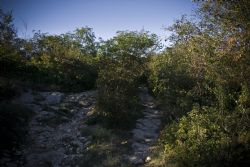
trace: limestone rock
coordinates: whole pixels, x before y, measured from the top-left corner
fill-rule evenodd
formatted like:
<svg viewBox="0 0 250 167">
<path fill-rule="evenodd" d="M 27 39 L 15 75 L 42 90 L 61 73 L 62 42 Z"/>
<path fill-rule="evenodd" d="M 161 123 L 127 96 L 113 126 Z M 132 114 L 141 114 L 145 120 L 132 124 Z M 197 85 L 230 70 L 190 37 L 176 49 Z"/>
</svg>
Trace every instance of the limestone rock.
<svg viewBox="0 0 250 167">
<path fill-rule="evenodd" d="M 45 98 L 44 103 L 50 105 L 55 105 L 61 102 L 62 98 L 64 97 L 64 93 L 58 92 L 42 92 L 41 95 Z"/>
</svg>

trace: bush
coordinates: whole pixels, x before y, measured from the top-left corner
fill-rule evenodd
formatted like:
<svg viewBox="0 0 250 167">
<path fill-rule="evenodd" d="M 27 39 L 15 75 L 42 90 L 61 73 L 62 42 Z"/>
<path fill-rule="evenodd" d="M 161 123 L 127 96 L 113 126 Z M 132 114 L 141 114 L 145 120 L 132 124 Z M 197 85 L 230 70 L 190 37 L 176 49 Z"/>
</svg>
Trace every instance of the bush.
<svg viewBox="0 0 250 167">
<path fill-rule="evenodd" d="M 52 85 L 58 85 L 62 89 L 68 91 L 73 91 L 86 90 L 91 89 L 95 87 L 95 83 L 97 78 L 98 62 L 97 58 L 93 57 L 88 57 L 80 59 L 81 60 L 67 57 L 63 57 L 60 62 L 54 63 L 53 61 L 47 60 L 42 59 L 42 60 L 37 59 L 33 59 L 32 61 L 27 64 L 26 68 L 23 72 L 25 78 L 29 78 L 34 83 L 40 83 Z"/>
<path fill-rule="evenodd" d="M 195 84 L 195 80 L 190 75 L 187 70 L 186 64 L 177 59 L 177 56 L 172 54 L 171 52 L 167 52 L 162 54 L 153 56 L 150 59 L 148 64 L 149 70 L 149 85 L 152 91 L 157 98 L 163 103 L 167 103 L 167 105 L 178 107 L 182 112 L 186 112 L 191 110 L 194 101 L 193 94 L 191 94 L 193 88 Z"/>
<path fill-rule="evenodd" d="M 16 85 L 12 83 L 5 78 L 1 78 L 0 85 L 0 101 L 4 101 L 12 99 L 14 97 L 19 94 L 18 89 L 14 86 Z"/>
<path fill-rule="evenodd" d="M 131 126 L 131 124 L 138 113 L 138 104 L 139 100 L 137 94 L 138 83 L 138 79 L 140 74 L 139 64 L 137 64 L 135 60 L 128 58 L 120 62 L 118 61 L 106 60 L 106 67 L 100 70 L 98 79 L 97 83 L 98 93 L 98 105 L 97 109 L 100 115 L 108 119 L 111 126 L 114 127 L 122 127 Z M 130 66 L 127 64 L 132 62 L 136 64 Z"/>
<path fill-rule="evenodd" d="M 141 31 L 140 32 L 134 31 L 119 31 L 116 36 L 106 41 L 103 41 L 100 46 L 100 53 L 103 57 L 97 82 L 98 94 L 98 103 L 97 110 L 100 115 L 108 120 L 113 127 L 131 127 L 133 124 L 136 117 L 140 115 L 140 112 L 138 112 L 139 107 L 138 103 L 139 101 L 137 93 L 138 85 L 143 82 L 143 78 L 144 64 L 145 58 L 153 53 L 158 47 L 158 37 L 154 34 L 150 34 L 149 32 Z M 145 75 L 144 78 L 145 81 Z"/>
<path fill-rule="evenodd" d="M 25 134 L 26 134 L 29 122 L 30 119 L 33 114 L 30 110 L 20 105 L 16 104 L 2 104 L 4 103 L 0 104 L 0 130 L 1 136 L 0 147 L 1 153 L 5 151 L 11 151 L 16 148 L 21 144 L 24 144 L 25 140 Z"/>
<path fill-rule="evenodd" d="M 215 1 L 197 2 L 200 6 L 196 16 L 197 22 L 188 20 L 184 16 L 168 29 L 173 32 L 170 39 L 173 43 L 172 47 L 167 49 L 165 54 L 153 58 L 150 62 L 150 85 L 156 95 L 165 103 L 171 107 L 178 110 L 185 111 L 183 116 L 177 119 L 175 123 L 170 122 L 163 131 L 162 139 L 165 149 L 165 156 L 168 157 L 180 166 L 249 166 L 250 135 L 249 126 L 250 101 L 249 88 L 249 56 L 247 56 L 249 51 L 249 42 L 245 41 L 249 38 L 249 27 L 246 26 L 250 19 L 244 12 L 249 10 L 249 1 L 240 1 L 237 3 L 230 1 L 225 2 Z M 237 31 L 240 29 L 244 29 L 244 31 Z"/>
<path fill-rule="evenodd" d="M 50 87 L 54 86 L 67 91 L 76 91 L 90 89 L 95 87 L 95 82 L 97 78 L 98 63 L 97 48 L 97 44 L 95 41 L 95 36 L 91 28 L 88 27 L 77 29 L 72 33 L 68 33 L 60 35 L 49 35 L 40 33 L 39 31 L 34 34 L 33 38 L 27 39 L 21 39 L 17 37 L 15 29 L 12 23 L 13 19 L 11 13 L 4 14 L 0 9 L 0 22 L 2 26 L 0 28 L 0 67 L 1 65 L 0 75 L 5 77 L 23 80 L 27 83 L 37 86 L 38 85 L 51 88 Z"/>
<path fill-rule="evenodd" d="M 242 117 L 242 114 L 236 112 L 234 113 L 228 113 L 224 114 L 215 108 L 205 108 L 201 109 L 195 108 L 186 116 L 181 118 L 178 122 L 174 123 L 166 128 L 162 137 L 165 144 L 165 153 L 171 156 L 173 161 L 177 162 L 181 166 L 243 166 L 249 164 L 250 137 L 250 133 L 245 131 L 246 128 L 250 128 L 249 127 L 247 119 L 240 121 L 240 117 Z"/>
</svg>

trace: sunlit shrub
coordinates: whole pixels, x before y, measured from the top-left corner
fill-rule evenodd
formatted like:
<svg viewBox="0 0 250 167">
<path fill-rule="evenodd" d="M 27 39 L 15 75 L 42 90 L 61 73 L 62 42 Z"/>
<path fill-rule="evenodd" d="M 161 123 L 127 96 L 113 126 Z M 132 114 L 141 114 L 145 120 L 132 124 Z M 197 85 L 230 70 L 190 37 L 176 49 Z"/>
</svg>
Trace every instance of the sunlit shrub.
<svg viewBox="0 0 250 167">
<path fill-rule="evenodd" d="M 249 127 L 247 120 L 241 121 L 239 119 L 242 115 L 236 112 L 234 113 L 224 113 L 215 108 L 202 108 L 202 109 L 195 107 L 187 116 L 183 117 L 178 121 L 172 124 L 165 129 L 163 137 L 163 141 L 165 144 L 165 153 L 171 156 L 173 161 L 177 162 L 181 166 L 240 166 L 249 163 L 250 133 L 244 130 Z"/>
</svg>

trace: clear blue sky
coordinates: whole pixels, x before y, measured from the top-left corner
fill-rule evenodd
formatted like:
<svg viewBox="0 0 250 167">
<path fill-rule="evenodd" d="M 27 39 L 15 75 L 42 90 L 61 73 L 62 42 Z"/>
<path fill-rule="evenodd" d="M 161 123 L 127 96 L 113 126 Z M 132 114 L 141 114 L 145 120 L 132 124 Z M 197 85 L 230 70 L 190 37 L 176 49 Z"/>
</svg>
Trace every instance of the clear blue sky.
<svg viewBox="0 0 250 167">
<path fill-rule="evenodd" d="M 111 38 L 119 30 L 138 30 L 144 29 L 156 34 L 164 38 L 169 34 L 162 29 L 172 24 L 174 20 L 179 18 L 183 14 L 191 14 L 191 11 L 195 8 L 195 4 L 190 1 L 192 0 L 0 0 L 0 6 L 4 11 L 8 11 L 12 10 L 14 18 L 14 23 L 18 31 L 19 36 L 21 36 L 32 37 L 32 30 L 41 30 L 41 32 L 47 32 L 50 34 L 59 34 L 68 32 L 81 27 L 87 26 L 92 28 L 96 36 L 105 39 Z M 25 28 L 25 23 L 27 26 L 27 31 Z"/>
</svg>

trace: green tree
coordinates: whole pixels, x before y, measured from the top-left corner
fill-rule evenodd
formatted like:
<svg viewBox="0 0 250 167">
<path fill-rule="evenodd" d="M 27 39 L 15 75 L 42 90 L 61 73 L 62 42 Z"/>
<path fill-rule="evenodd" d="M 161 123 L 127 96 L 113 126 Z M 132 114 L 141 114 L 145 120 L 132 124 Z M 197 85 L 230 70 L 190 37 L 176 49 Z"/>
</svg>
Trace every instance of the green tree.
<svg viewBox="0 0 250 167">
<path fill-rule="evenodd" d="M 136 57 L 146 57 L 151 54 L 159 48 L 160 46 L 159 40 L 156 34 L 150 34 L 149 32 L 145 31 L 139 31 L 141 32 L 133 31 L 118 31 L 116 36 L 109 40 L 103 42 L 100 49 L 102 54 L 105 56 L 107 56 L 111 57 L 115 59 L 124 56 L 128 55 Z"/>
<path fill-rule="evenodd" d="M 21 57 L 18 54 L 18 48 L 16 48 L 16 31 L 12 22 L 13 22 L 13 20 L 11 12 L 9 13 L 4 13 L 1 9 L 0 11 L 0 64 L 1 68 L 0 72 L 1 74 L 6 76 L 7 73 L 16 69 L 18 65 L 16 64 L 19 63 L 21 61 Z"/>
<path fill-rule="evenodd" d="M 162 56 L 152 58 L 150 62 L 150 79 L 152 87 L 155 93 L 170 98 L 174 98 L 174 107 L 179 108 L 184 108 L 187 115 L 178 118 L 175 123 L 166 126 L 163 138 L 165 145 L 165 153 L 172 156 L 172 159 L 180 166 L 244 166 L 249 164 L 249 116 L 250 106 L 245 103 L 249 101 L 249 61 L 249 6 L 249 1 L 216 1 L 199 1 L 197 5 L 200 5 L 194 22 L 183 17 L 168 29 L 173 31 L 173 35 L 169 38 L 172 42 L 172 47 L 165 52 Z M 185 78 L 181 78 L 184 74 Z"/>
<path fill-rule="evenodd" d="M 132 125 L 128 122 L 132 122 L 138 113 L 138 104 L 137 89 L 139 84 L 139 80 L 143 73 L 145 69 L 145 64 L 144 66 L 145 58 L 143 57 L 150 55 L 156 47 L 158 43 L 157 36 L 153 34 L 148 34 L 148 32 L 118 32 L 117 36 L 116 36 L 111 39 L 104 42 L 100 47 L 100 53 L 103 57 L 101 64 L 100 71 L 98 77 L 97 85 L 98 89 L 98 106 L 97 108 L 100 115 L 111 120 L 112 126 L 116 127 L 120 127 L 128 125 Z"/>
<path fill-rule="evenodd" d="M 97 76 L 98 64 L 99 58 L 96 54 L 97 49 L 97 45 L 94 34 L 90 28 L 82 28 L 77 30 L 73 33 L 69 33 L 58 35 L 50 35 L 42 33 L 39 31 L 34 34 L 33 38 L 25 41 L 22 46 L 22 55 L 28 58 L 26 62 L 26 66 L 23 73 L 35 83 L 44 83 L 56 85 L 65 90 L 72 90 L 89 89 L 94 87 Z"/>
</svg>

